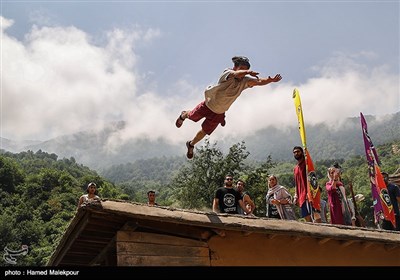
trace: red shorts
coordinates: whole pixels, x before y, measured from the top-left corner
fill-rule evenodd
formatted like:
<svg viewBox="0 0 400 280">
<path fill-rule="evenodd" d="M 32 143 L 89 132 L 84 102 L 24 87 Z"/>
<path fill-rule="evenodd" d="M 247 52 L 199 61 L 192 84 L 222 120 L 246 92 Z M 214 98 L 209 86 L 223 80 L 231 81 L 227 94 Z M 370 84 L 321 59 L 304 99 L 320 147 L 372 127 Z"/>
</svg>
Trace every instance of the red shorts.
<svg viewBox="0 0 400 280">
<path fill-rule="evenodd" d="M 202 128 L 205 133 L 209 135 L 215 130 L 218 125 L 219 124 L 223 122 L 225 118 L 225 113 L 219 114 L 217 114 L 212 111 L 206 106 L 205 101 L 204 101 L 199 104 L 189 113 L 188 118 L 193 121 L 196 122 L 203 118 L 205 118 L 205 119 L 202 124 Z"/>
</svg>

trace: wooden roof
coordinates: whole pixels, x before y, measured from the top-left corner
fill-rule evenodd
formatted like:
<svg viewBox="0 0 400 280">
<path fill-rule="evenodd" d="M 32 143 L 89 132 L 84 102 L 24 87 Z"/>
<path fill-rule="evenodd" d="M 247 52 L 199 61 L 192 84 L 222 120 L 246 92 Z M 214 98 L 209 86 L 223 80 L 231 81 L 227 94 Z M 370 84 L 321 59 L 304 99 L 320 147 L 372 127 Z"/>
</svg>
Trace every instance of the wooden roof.
<svg viewBox="0 0 400 280">
<path fill-rule="evenodd" d="M 81 207 L 70 223 L 66 231 L 49 260 L 48 265 L 79 266 L 98 265 L 100 260 L 109 250 L 115 240 L 116 232 L 124 228 L 137 229 L 141 231 L 160 233 L 206 241 L 212 236 L 217 234 L 223 236 L 225 230 L 241 231 L 245 234 L 254 232 L 267 234 L 273 236 L 283 234 L 293 236 L 293 238 L 312 237 L 325 242 L 332 239 L 348 242 L 380 243 L 390 247 L 400 247 L 399 233 L 374 229 L 359 228 L 326 224 L 317 224 L 294 221 L 280 220 L 256 217 L 250 217 L 238 215 L 218 214 L 207 212 L 186 210 L 164 207 L 151 207 L 144 204 L 112 200 L 104 200 Z"/>
</svg>

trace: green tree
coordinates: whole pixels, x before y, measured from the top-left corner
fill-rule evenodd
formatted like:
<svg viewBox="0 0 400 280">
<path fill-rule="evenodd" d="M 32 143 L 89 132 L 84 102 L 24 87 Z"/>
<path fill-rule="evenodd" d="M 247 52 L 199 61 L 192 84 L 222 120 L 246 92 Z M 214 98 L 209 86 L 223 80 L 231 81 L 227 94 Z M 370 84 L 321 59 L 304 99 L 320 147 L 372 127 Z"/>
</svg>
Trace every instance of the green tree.
<svg viewBox="0 0 400 280">
<path fill-rule="evenodd" d="M 18 249 L 25 245 L 29 246 L 29 254 L 18 260 L 18 265 L 39 266 L 45 265 L 51 254 L 54 250 L 69 223 L 75 214 L 78 200 L 82 193 L 82 189 L 86 190 L 87 182 L 94 181 L 103 187 L 103 194 L 108 198 L 128 197 L 120 189 L 85 166 L 79 165 L 73 160 L 58 160 L 58 156 L 40 151 L 36 153 L 29 151 L 17 154 L 3 153 L 0 158 L 0 248 Z M 7 265 L 4 261 L 0 265 Z"/>
<path fill-rule="evenodd" d="M 14 160 L 1 156 L 0 157 L 0 189 L 10 193 L 10 192 L 14 192 L 16 186 L 21 183 L 24 179 L 24 175 L 22 170 Z"/>
<path fill-rule="evenodd" d="M 193 160 L 189 162 L 181 168 L 168 187 L 173 189 L 176 198 L 180 207 L 192 209 L 211 209 L 215 191 L 224 184 L 224 179 L 226 174 L 230 174 L 237 178 L 247 167 L 245 160 L 249 154 L 246 150 L 244 141 L 231 146 L 228 153 L 225 157 L 221 150 L 217 148 L 217 142 L 211 145 L 207 137 L 202 147 L 196 149 L 196 154 Z"/>
</svg>

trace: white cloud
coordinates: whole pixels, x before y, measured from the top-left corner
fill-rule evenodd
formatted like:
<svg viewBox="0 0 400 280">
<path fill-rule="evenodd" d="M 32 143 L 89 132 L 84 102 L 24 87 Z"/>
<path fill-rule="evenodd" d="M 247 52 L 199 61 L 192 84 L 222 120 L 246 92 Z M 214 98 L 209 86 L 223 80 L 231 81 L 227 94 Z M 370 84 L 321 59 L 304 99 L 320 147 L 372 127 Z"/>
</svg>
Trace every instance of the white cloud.
<svg viewBox="0 0 400 280">
<path fill-rule="evenodd" d="M 11 19 L 7 19 L 3 17 L 0 16 L 0 24 L 1 32 L 2 32 L 6 29 L 13 25 L 14 23 L 15 22 Z"/>
<path fill-rule="evenodd" d="M 23 43 L 9 36 L 3 31 L 14 22 L 1 17 L 3 30 L 2 37 L 3 54 L 2 85 L 2 137 L 14 139 L 36 139 L 43 140 L 63 134 L 67 134 L 89 128 L 100 128 L 111 121 L 126 120 L 126 128 L 109 140 L 111 149 L 130 139 L 145 136 L 153 139 L 164 137 L 172 142 L 182 142 L 193 137 L 200 128 L 201 122 L 196 123 L 186 120 L 181 130 L 174 127 L 175 119 L 183 109 L 193 109 L 203 98 L 203 91 L 206 85 L 194 85 L 178 77 L 175 86 L 154 91 L 144 85 L 142 80 L 146 75 L 138 69 L 136 45 L 146 43 L 161 35 L 158 29 L 142 29 L 137 26 L 130 30 L 115 29 L 107 32 L 107 42 L 102 46 L 96 45 L 88 34 L 75 27 L 33 27 Z M 297 123 L 292 96 L 293 88 L 298 87 L 302 99 L 305 121 L 311 124 L 328 121 L 334 123 L 346 117 L 358 116 L 360 111 L 366 114 L 385 114 L 399 111 L 399 77 L 391 73 L 384 64 L 371 69 L 356 60 L 377 59 L 373 53 L 362 51 L 358 54 L 336 55 L 314 69 L 318 74 L 299 86 L 286 82 L 285 72 L 281 82 L 246 90 L 227 112 L 227 127 L 215 130 L 216 139 L 233 135 L 249 135 L 271 124 L 283 129 L 289 125 L 294 127 Z M 261 76 L 274 75 L 277 73 L 261 73 Z M 219 77 L 209 77 L 211 81 Z"/>
<path fill-rule="evenodd" d="M 40 9 L 35 9 L 30 11 L 28 17 L 30 22 L 36 25 L 43 26 L 52 26 L 56 25 L 56 17 L 50 10 L 43 8 L 38 8 Z"/>
<path fill-rule="evenodd" d="M 279 83 L 246 90 L 233 105 L 227 113 L 227 129 L 220 133 L 227 138 L 233 132 L 248 135 L 271 124 L 284 130 L 288 125 L 297 126 L 297 120 L 292 95 L 293 89 L 297 87 L 300 92 L 302 102 L 304 117 L 306 125 L 327 122 L 334 127 L 342 125 L 340 121 L 348 117 L 358 117 L 361 111 L 365 114 L 382 115 L 400 111 L 400 102 L 399 75 L 390 74 L 389 69 L 384 65 L 370 69 L 361 64 L 356 63 L 351 57 L 364 56 L 360 54 L 347 57 L 342 55 L 331 58 L 321 67 L 315 68 L 319 70 L 318 77 L 310 78 L 305 84 L 297 85 L 285 83 L 285 76 L 282 72 L 283 79 Z M 369 53 L 369 57 L 375 57 Z M 272 75 L 276 73 L 266 73 Z"/>
</svg>

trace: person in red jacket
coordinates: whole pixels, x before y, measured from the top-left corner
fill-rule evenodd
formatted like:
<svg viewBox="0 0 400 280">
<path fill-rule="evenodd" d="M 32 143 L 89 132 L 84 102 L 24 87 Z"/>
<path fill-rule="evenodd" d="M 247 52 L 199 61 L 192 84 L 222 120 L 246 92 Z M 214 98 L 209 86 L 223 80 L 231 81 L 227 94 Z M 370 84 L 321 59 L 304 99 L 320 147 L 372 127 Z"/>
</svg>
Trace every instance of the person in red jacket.
<svg viewBox="0 0 400 280">
<path fill-rule="evenodd" d="M 312 206 L 308 198 L 307 182 L 306 165 L 304 153 L 303 148 L 299 146 L 295 146 L 293 149 L 293 154 L 298 163 L 294 168 L 294 179 L 296 190 L 295 195 L 293 200 L 293 204 L 297 204 L 301 209 L 301 217 L 305 219 L 308 223 L 313 221 L 317 223 L 321 223 L 320 211 L 312 207 Z M 313 214 L 313 217 L 310 215 Z"/>
</svg>

